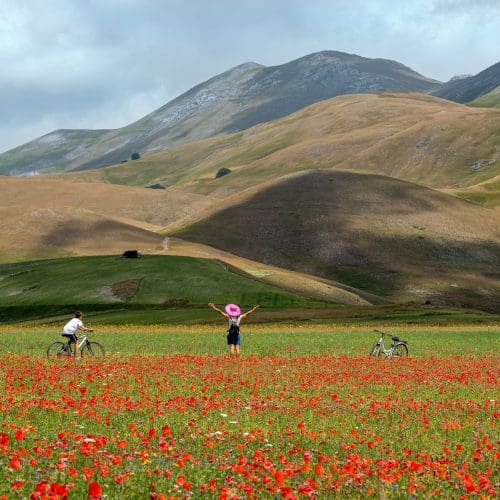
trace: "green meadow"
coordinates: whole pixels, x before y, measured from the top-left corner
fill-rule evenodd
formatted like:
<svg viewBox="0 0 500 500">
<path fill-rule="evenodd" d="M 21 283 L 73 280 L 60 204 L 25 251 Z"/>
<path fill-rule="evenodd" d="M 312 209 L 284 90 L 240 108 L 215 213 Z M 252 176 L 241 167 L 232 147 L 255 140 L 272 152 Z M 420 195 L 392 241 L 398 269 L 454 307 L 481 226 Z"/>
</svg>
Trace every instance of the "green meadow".
<svg viewBox="0 0 500 500">
<path fill-rule="evenodd" d="M 242 327 L 242 354 L 247 355 L 269 356 L 282 355 L 295 357 L 322 354 L 336 356 L 368 356 L 371 346 L 380 336 L 370 327 L 348 326 L 342 327 L 319 323 L 313 325 L 301 324 L 259 324 L 250 322 Z M 140 354 L 157 355 L 181 354 L 188 355 L 227 355 L 224 319 L 220 318 L 215 325 L 165 327 L 160 325 L 140 326 L 99 326 L 97 321 L 93 325 L 95 331 L 89 334 L 89 338 L 102 344 L 108 356 L 116 357 Z M 484 354 L 498 353 L 500 348 L 500 325 L 451 327 L 393 326 L 382 327 L 384 331 L 407 341 L 410 357 L 454 356 L 463 355 L 480 356 Z M 64 340 L 59 334 L 64 320 L 52 326 L 29 326 L 5 325 L 0 328 L 0 351 L 7 353 L 22 353 L 37 357 L 45 357 L 47 345 L 56 340 Z M 389 337 L 385 344 L 387 348 L 391 342 Z"/>
<path fill-rule="evenodd" d="M 261 309 L 252 318 L 253 322 L 312 324 L 324 322 L 339 325 L 423 324 L 428 325 L 489 324 L 499 322 L 500 316 L 479 311 L 427 306 L 420 304 L 392 304 L 369 307 L 351 306 L 313 299 L 293 293 L 265 283 L 252 276 L 237 273 L 221 262 L 207 259 L 172 256 L 147 256 L 137 259 L 124 259 L 118 256 L 100 256 L 53 259 L 7 264 L 0 264 L 0 324 L 11 323 L 30 325 L 50 324 L 57 325 L 64 321 L 77 309 L 84 311 L 87 320 L 96 325 L 194 325 L 215 324 L 219 319 L 207 306 L 208 301 L 222 305 L 228 302 L 238 303 L 244 310 L 260 303 Z"/>
<path fill-rule="evenodd" d="M 229 300 L 245 307 L 257 304 L 270 308 L 324 307 L 325 303 L 299 296 L 231 271 L 222 263 L 214 260 L 167 256 L 147 256 L 137 259 L 126 259 L 116 256 L 100 256 L 44 260 L 0 265 L 0 321 L 21 321 L 54 317 L 58 320 L 60 315 L 66 315 L 77 309 L 96 314 L 109 313 L 108 321 L 119 323 L 156 323 L 160 321 L 191 322 L 210 318 L 206 311 L 208 302 L 225 303 Z"/>
</svg>

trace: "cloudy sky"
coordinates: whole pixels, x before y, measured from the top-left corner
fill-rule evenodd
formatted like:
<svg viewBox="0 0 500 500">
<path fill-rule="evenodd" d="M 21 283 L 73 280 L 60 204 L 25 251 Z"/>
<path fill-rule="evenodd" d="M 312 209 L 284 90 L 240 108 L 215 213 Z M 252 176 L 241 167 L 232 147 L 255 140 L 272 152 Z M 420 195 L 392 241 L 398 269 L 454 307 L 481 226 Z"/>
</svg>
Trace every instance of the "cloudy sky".
<svg viewBox="0 0 500 500">
<path fill-rule="evenodd" d="M 240 63 L 253 61 L 270 66 L 284 63 L 310 53 L 322 50 L 337 50 L 367 57 L 396 60 L 429 77 L 444 81 L 458 74 L 475 74 L 500 60 L 500 0 L 49 0 L 0 0 L 0 153 L 58 128 L 115 128 L 133 122 L 197 84 Z"/>
</svg>

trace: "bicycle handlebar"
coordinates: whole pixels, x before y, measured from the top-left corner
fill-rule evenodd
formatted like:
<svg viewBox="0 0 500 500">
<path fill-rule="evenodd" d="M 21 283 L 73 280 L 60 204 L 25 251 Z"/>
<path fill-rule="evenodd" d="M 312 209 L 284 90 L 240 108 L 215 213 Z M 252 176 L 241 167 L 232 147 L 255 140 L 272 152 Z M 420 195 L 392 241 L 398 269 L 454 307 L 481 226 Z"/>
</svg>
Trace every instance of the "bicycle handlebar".
<svg viewBox="0 0 500 500">
<path fill-rule="evenodd" d="M 392 340 L 396 342 L 400 342 L 406 344 L 407 342 L 408 341 L 401 340 L 399 337 L 391 335 Z M 384 335 L 389 335 L 389 334 L 380 330 L 376 329 L 373 330 L 373 331 L 381 334 L 382 337 L 386 336 Z"/>
</svg>

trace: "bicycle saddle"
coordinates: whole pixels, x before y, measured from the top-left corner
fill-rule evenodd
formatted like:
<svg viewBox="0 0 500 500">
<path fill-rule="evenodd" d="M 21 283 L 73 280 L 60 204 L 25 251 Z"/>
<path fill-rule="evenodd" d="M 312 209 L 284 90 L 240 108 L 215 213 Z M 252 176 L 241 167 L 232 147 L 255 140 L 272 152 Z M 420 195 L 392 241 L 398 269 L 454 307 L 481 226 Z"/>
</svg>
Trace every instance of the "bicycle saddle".
<svg viewBox="0 0 500 500">
<path fill-rule="evenodd" d="M 397 343 L 398 342 L 405 344 L 407 344 L 407 341 L 405 340 L 400 339 L 397 337 L 393 337 L 393 341 Z"/>
</svg>

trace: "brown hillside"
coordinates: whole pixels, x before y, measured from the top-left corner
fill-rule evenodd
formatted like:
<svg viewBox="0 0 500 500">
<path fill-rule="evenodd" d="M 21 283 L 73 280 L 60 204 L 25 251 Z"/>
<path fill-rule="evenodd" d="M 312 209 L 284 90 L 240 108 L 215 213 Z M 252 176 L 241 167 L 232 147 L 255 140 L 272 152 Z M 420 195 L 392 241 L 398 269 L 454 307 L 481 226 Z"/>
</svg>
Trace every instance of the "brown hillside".
<svg viewBox="0 0 500 500">
<path fill-rule="evenodd" d="M 7 262 L 72 255 L 90 255 L 119 254 L 128 249 L 139 249 L 143 251 L 156 252 L 161 251 L 163 238 L 158 234 L 115 220 L 99 216 L 84 209 L 62 209 L 56 210 L 48 208 L 31 208 L 20 211 L 14 215 L 11 210 L 1 207 L 0 212 L 0 230 L 3 236 L 0 248 L 0 261 Z"/>
<path fill-rule="evenodd" d="M 104 183 L 90 183 L 80 182 L 76 184 L 66 177 L 53 179 L 47 176 L 39 176 L 26 178 L 0 177 L 0 189 L 2 196 L 0 203 L 0 207 L 8 208 L 14 212 L 21 210 L 25 207 L 52 208 L 57 210 L 64 208 L 84 209 L 95 214 L 119 219 L 126 223 L 150 230 L 157 230 L 172 221 L 190 214 L 191 212 L 201 210 L 212 203 L 207 197 L 200 195 L 193 195 L 180 190 L 172 189 L 168 191 L 159 189 L 149 189 L 132 186 L 123 186 Z"/>
<path fill-rule="evenodd" d="M 65 174 L 63 178 L 74 181 L 103 182 L 141 186 L 160 183 L 170 189 L 175 188 L 220 199 L 228 195 L 295 172 L 320 168 L 337 168 L 382 174 L 436 188 L 454 188 L 473 185 L 500 174 L 500 110 L 473 108 L 421 94 L 365 94 L 343 96 L 320 102 L 279 120 L 253 127 L 245 131 L 189 144 L 167 151 L 143 155 L 140 160 L 103 169 L 75 174 Z M 215 174 L 222 166 L 231 169 L 231 174 L 215 180 Z"/>
<path fill-rule="evenodd" d="M 186 193 L 104 184 L 73 183 L 41 177 L 35 177 L 19 179 L 0 176 L 0 188 L 2 195 L 0 209 L 0 262 L 7 262 L 72 255 L 87 255 L 120 254 L 126 249 L 139 249 L 149 253 L 165 253 L 167 249 L 163 237 L 155 232 L 161 227 L 147 222 L 164 223 L 171 214 L 184 216 L 201 208 L 209 202 L 203 197 L 190 196 Z M 350 304 L 380 303 L 379 299 L 368 294 L 363 294 L 337 283 L 264 265 L 210 248 L 187 243 L 170 241 L 167 253 L 171 255 L 188 255 L 222 260 L 241 272 L 294 292 L 318 299 Z"/>
<path fill-rule="evenodd" d="M 310 171 L 276 183 L 233 207 L 221 210 L 208 219 L 180 231 L 176 235 L 186 240 L 204 243 L 241 256 L 277 266 L 340 281 L 349 285 L 400 300 L 416 299 L 438 303 L 494 309 L 500 307 L 500 226 L 492 211 L 448 195 L 414 184 L 376 175 L 334 171 Z"/>
<path fill-rule="evenodd" d="M 432 302 L 493 308 L 500 298 L 498 279 L 499 245 L 498 176 L 500 172 L 500 110 L 475 109 L 416 93 L 343 96 L 316 104 L 287 117 L 240 132 L 190 144 L 171 150 L 145 155 L 139 160 L 96 171 L 18 179 L 0 177 L 1 260 L 11 260 L 72 254 L 117 253 L 131 247 L 162 251 L 162 236 L 186 228 L 181 237 L 225 250 L 234 256 L 329 279 L 328 286 L 344 283 L 347 291 L 372 302 L 370 294 L 382 295 L 391 300 L 428 300 Z M 447 190 L 472 200 L 468 202 L 412 182 Z M 215 175 L 221 166 L 232 169 L 229 175 L 216 179 Z M 156 182 L 167 189 L 145 189 Z M 292 288 L 296 275 L 289 277 L 287 287 Z M 236 222 L 230 228 L 226 222 L 229 217 Z"/>
<path fill-rule="evenodd" d="M 21 179 L 0 177 L 0 190 L 2 194 L 0 209 L 0 228 L 2 236 L 0 243 L 0 261 L 10 261 L 30 258 L 51 257 L 57 255 L 82 255 L 120 253 L 125 249 L 132 248 L 161 250 L 163 237 L 155 232 L 158 227 L 148 222 L 164 223 L 163 213 L 157 214 L 155 210 L 162 207 L 162 197 L 151 190 L 105 185 L 92 184 L 88 185 L 54 181 L 39 177 Z"/>
</svg>

